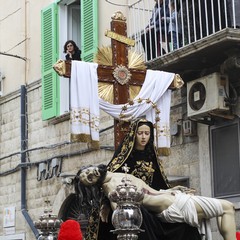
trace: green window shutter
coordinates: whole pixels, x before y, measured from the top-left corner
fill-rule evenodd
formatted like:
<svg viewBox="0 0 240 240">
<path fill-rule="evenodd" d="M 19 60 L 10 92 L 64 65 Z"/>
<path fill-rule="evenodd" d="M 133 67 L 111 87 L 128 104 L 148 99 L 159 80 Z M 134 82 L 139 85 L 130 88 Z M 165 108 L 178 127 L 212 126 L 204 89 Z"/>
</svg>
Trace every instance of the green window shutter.
<svg viewBox="0 0 240 240">
<path fill-rule="evenodd" d="M 53 3 L 46 8 L 41 11 L 41 37 L 42 35 L 41 41 L 42 45 L 41 47 L 42 51 L 41 55 L 42 55 L 42 110 L 42 116 L 43 120 L 49 119 L 58 115 L 59 115 L 59 103 L 58 99 L 59 93 L 59 77 L 53 69 L 53 64 L 57 61 L 58 55 L 58 19 L 57 4 Z"/>
<path fill-rule="evenodd" d="M 98 45 L 98 0 L 82 0 L 81 3 L 81 20 L 82 38 L 81 36 L 82 41 L 81 43 L 82 57 L 83 61 L 90 62 L 92 62 L 94 56 L 97 51 Z"/>
</svg>

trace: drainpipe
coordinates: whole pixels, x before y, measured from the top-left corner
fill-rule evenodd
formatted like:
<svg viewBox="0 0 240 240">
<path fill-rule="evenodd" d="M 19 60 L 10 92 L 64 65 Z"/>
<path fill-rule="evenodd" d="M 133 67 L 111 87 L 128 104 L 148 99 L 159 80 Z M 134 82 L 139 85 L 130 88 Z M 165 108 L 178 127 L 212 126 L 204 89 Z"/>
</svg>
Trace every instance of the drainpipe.
<svg viewBox="0 0 240 240">
<path fill-rule="evenodd" d="M 34 224 L 31 218 L 28 213 L 27 209 L 26 208 L 26 166 L 23 165 L 26 163 L 26 153 L 27 145 L 26 140 L 27 142 L 26 121 L 26 87 L 23 85 L 21 85 L 21 165 L 22 163 L 21 170 L 21 209 L 22 213 L 35 236 L 37 240 L 38 236 L 39 238 L 39 233 Z"/>
</svg>

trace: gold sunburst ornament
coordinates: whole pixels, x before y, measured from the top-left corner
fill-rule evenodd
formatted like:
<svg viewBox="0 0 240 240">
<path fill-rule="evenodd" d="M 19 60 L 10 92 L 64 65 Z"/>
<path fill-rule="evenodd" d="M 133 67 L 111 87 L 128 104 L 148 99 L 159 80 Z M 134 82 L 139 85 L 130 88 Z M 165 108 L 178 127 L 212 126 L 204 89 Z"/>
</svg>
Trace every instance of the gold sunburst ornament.
<svg viewBox="0 0 240 240">
<path fill-rule="evenodd" d="M 126 84 L 125 81 L 128 82 L 131 77 L 130 72 L 127 68 L 132 69 L 146 70 L 145 62 L 144 62 L 142 54 L 138 54 L 137 52 L 129 50 L 128 53 L 128 65 L 127 67 L 120 65 L 116 67 L 113 74 L 115 73 L 114 77 L 118 82 L 117 77 L 120 81 L 119 83 L 123 85 Z M 95 56 L 94 61 L 94 62 L 99 64 L 100 65 L 112 66 L 113 65 L 112 58 L 112 48 L 110 47 L 100 47 L 102 48 L 98 48 L 98 50 Z M 98 89 L 99 97 L 110 103 L 113 103 L 113 85 L 108 83 L 99 82 L 98 85 Z M 130 95 L 130 99 L 134 99 L 134 98 L 139 92 L 141 87 L 139 86 L 131 86 L 129 87 Z"/>
</svg>

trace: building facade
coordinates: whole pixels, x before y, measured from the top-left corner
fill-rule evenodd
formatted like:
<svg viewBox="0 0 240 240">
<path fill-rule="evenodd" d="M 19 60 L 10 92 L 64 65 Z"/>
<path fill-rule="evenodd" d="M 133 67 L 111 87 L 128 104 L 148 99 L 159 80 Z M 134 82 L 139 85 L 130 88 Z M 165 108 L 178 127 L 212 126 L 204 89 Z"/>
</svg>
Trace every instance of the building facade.
<svg viewBox="0 0 240 240">
<path fill-rule="evenodd" d="M 78 0 L 36 1 L 18 0 L 20 1 L 5 1 L 2 5 L 0 13 L 0 36 L 0 186 L 0 239 L 36 239 L 39 233 L 34 224 L 43 213 L 45 208 L 50 207 L 54 213 L 63 219 L 72 214 L 75 209 L 67 209 L 73 189 L 65 188 L 61 182 L 60 173 L 76 173 L 81 166 L 88 164 L 106 163 L 111 159 L 114 150 L 113 119 L 102 111 L 100 119 L 100 150 L 94 150 L 86 143 L 71 143 L 70 138 L 69 107 L 69 79 L 58 76 L 51 66 L 59 59 L 64 59 L 63 46 L 68 39 L 73 39 L 81 49 L 83 61 L 91 61 L 98 47 L 110 45 L 110 39 L 104 35 L 105 30 L 110 28 L 111 15 L 120 9 L 127 18 L 128 35 L 136 40 L 135 50 L 144 54 L 140 34 L 144 34 L 144 29 L 151 17 L 154 1 L 123 1 L 119 5 L 117 1 Z M 168 48 L 162 38 L 158 39 L 165 50 L 160 49 L 159 55 L 149 59 L 144 55 L 148 69 L 161 70 L 180 74 L 186 84 L 180 89 L 172 92 L 171 116 L 171 155 L 160 157 L 165 170 L 172 183 L 181 183 L 196 189 L 198 194 L 228 199 L 235 203 L 237 227 L 240 231 L 239 201 L 240 191 L 239 120 L 239 48 L 240 42 L 239 17 L 240 7 L 237 1 L 227 0 L 213 2 L 207 7 L 202 0 L 193 0 L 189 1 L 175 1 L 179 14 L 179 21 L 183 34 L 183 40 L 180 46 L 178 38 L 178 49 Z M 214 240 L 219 238 L 215 221 L 211 221 Z M 210 104 L 217 100 L 218 106 Z M 152 44 L 151 48 L 159 48 Z"/>
</svg>

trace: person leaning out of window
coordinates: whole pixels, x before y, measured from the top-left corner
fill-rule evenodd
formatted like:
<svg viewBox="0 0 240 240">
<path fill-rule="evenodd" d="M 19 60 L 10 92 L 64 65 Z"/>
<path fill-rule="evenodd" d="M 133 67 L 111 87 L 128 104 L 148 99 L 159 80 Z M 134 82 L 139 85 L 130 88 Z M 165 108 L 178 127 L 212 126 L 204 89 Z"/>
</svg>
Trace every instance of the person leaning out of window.
<svg viewBox="0 0 240 240">
<path fill-rule="evenodd" d="M 82 61 L 81 60 L 81 51 L 73 40 L 68 40 L 64 45 L 64 53 L 66 53 L 65 57 L 67 61 L 76 60 Z"/>
</svg>

